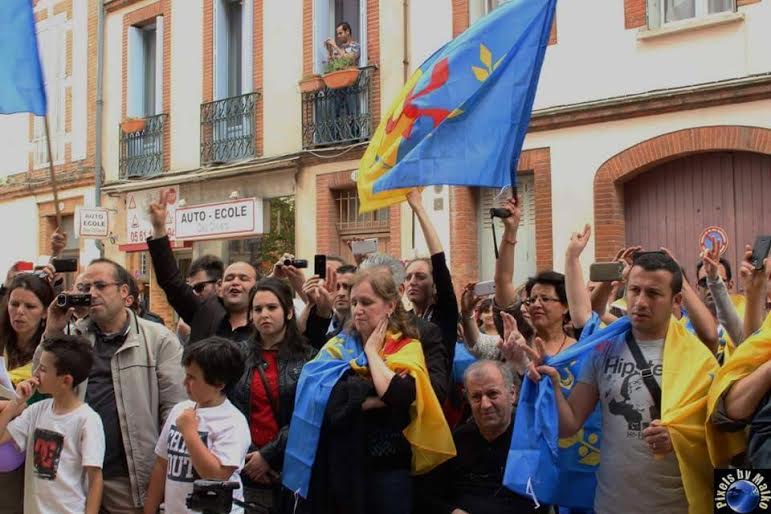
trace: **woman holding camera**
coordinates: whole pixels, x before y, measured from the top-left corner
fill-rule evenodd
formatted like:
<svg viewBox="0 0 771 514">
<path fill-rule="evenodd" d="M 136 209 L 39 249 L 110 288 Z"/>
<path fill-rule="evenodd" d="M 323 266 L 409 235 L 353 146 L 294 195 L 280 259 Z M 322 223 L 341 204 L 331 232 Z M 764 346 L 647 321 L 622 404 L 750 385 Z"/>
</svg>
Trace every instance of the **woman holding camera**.
<svg viewBox="0 0 771 514">
<path fill-rule="evenodd" d="M 0 313 L 0 348 L 8 375 L 14 387 L 19 383 L 32 377 L 33 356 L 45 330 L 47 308 L 54 300 L 54 291 L 47 280 L 33 273 L 22 273 L 15 276 L 7 288 L 7 294 L 4 307 Z M 0 447 L 0 489 L 4 496 L 0 506 L 0 514 L 21 513 L 23 507 L 24 455 L 16 452 L 12 442 Z M 8 402 L 0 399 L 0 410 L 4 409 Z"/>
<path fill-rule="evenodd" d="M 258 282 L 250 292 L 249 303 L 249 318 L 255 330 L 245 349 L 246 365 L 245 373 L 229 394 L 230 400 L 246 417 L 250 428 L 252 443 L 242 475 L 246 504 L 255 504 L 256 512 L 282 512 L 280 479 L 290 420 L 293 414 L 296 385 L 304 364 L 313 357 L 315 351 L 300 334 L 293 305 L 291 289 L 285 281 L 275 278 L 267 278 Z"/>
</svg>

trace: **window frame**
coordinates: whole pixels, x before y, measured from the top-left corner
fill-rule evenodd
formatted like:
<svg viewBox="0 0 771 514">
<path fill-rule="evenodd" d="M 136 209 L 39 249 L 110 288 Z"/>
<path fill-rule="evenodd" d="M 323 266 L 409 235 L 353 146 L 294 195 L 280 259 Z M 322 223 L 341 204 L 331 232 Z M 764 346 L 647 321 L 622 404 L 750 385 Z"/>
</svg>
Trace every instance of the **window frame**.
<svg viewBox="0 0 771 514">
<path fill-rule="evenodd" d="M 692 22 L 695 20 L 701 20 L 713 16 L 728 13 L 737 12 L 737 0 L 728 0 L 733 3 L 728 9 L 721 11 L 709 12 L 709 0 L 691 0 L 694 5 L 694 16 L 676 20 L 666 21 L 666 8 L 667 0 L 646 0 L 647 26 L 650 29 L 655 29 L 675 26 Z"/>
</svg>

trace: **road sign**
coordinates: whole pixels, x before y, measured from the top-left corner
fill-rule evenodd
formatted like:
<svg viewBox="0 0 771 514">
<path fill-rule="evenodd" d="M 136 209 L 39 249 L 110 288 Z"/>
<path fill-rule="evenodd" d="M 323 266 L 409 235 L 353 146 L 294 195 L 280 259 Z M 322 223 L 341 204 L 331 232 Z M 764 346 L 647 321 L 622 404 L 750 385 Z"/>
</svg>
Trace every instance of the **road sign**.
<svg viewBox="0 0 771 514">
<path fill-rule="evenodd" d="M 83 238 L 93 238 L 98 239 L 107 237 L 109 234 L 109 217 L 108 210 L 104 208 L 94 208 L 78 207 L 76 210 L 76 216 L 77 236 Z"/>
<path fill-rule="evenodd" d="M 250 198 L 191 206 L 177 209 L 175 217 L 175 231 L 177 239 L 183 240 L 198 240 L 227 238 L 254 235 L 263 232 L 263 216 L 261 199 Z"/>
</svg>

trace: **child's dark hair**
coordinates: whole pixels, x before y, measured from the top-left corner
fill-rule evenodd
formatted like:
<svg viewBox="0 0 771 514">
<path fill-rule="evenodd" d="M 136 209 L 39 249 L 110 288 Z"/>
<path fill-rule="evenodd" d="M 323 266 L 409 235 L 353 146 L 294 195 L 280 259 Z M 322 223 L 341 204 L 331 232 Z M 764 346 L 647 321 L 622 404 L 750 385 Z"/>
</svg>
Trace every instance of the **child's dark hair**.
<svg viewBox="0 0 771 514">
<path fill-rule="evenodd" d="M 240 379 L 244 371 L 244 359 L 240 348 L 237 343 L 221 337 L 209 337 L 186 346 L 182 358 L 182 365 L 186 367 L 194 362 L 201 368 L 206 383 L 213 386 L 224 385 L 226 391 Z"/>
<path fill-rule="evenodd" d="M 94 359 L 93 349 L 88 340 L 81 336 L 69 335 L 61 335 L 46 339 L 41 344 L 42 350 L 50 353 L 54 355 L 57 376 L 67 375 L 71 375 L 73 379 L 72 388 L 76 387 L 88 377 L 92 367 Z"/>
</svg>

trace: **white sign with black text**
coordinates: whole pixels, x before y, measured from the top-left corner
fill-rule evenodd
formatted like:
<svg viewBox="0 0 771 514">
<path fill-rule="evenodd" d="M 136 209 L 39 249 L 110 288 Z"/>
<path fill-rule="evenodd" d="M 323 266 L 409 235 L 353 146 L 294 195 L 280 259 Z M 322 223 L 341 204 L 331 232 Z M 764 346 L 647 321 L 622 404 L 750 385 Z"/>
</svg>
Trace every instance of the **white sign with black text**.
<svg viewBox="0 0 771 514">
<path fill-rule="evenodd" d="M 166 191 L 167 210 L 166 229 L 169 240 L 175 240 L 174 225 L 174 217 L 179 197 L 179 187 L 175 185 L 162 188 L 158 188 L 129 192 L 126 196 L 126 216 L 127 235 L 126 244 L 144 244 L 147 238 L 153 235 L 153 228 L 150 220 L 149 207 L 151 203 L 158 202 L 162 191 Z"/>
<path fill-rule="evenodd" d="M 109 217 L 108 210 L 104 208 L 96 208 L 78 207 L 76 217 L 77 225 L 77 237 L 88 238 L 106 238 L 109 234 Z"/>
<path fill-rule="evenodd" d="M 256 197 L 187 207 L 177 209 L 175 216 L 175 231 L 177 239 L 184 240 L 199 240 L 252 235 L 263 232 L 262 211 L 262 201 Z"/>
</svg>

